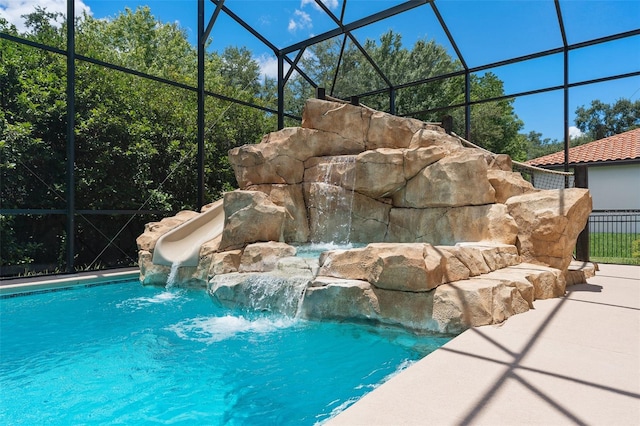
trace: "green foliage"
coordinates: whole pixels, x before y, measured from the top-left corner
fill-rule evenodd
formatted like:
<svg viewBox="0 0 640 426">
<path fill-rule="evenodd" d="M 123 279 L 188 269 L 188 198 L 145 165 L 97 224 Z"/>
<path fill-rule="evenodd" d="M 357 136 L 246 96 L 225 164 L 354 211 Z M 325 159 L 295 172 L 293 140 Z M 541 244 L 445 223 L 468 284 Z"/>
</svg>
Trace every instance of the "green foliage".
<svg viewBox="0 0 640 426">
<path fill-rule="evenodd" d="M 37 255 L 37 252 L 42 249 L 42 244 L 32 241 L 24 243 L 19 242 L 14 229 L 15 219 L 8 216 L 0 215 L 0 266 L 19 265 L 23 265 L 31 263 Z"/>
<path fill-rule="evenodd" d="M 172 211 L 195 207 L 197 186 L 196 171 L 196 130 L 197 100 L 195 92 L 174 87 L 82 61 L 76 61 L 75 123 L 75 204 L 77 209 L 152 209 Z M 21 44 L 0 40 L 0 82 L 3 88 L 0 95 L 0 193 L 3 209 L 41 208 L 66 209 L 66 126 L 66 57 Z M 77 19 L 76 48 L 78 53 L 192 86 L 196 85 L 197 56 L 184 31 L 176 25 L 159 22 L 145 6 L 134 11 L 127 9 L 110 20 L 98 20 L 86 15 Z M 273 120 L 261 111 L 208 97 L 205 111 L 206 200 L 213 201 L 237 184 L 226 155 L 231 147 L 258 141 L 265 132 L 273 129 Z M 64 259 L 64 222 L 53 227 L 48 217 L 32 217 L 27 221 L 2 220 L 2 263 L 58 263 Z M 246 49 L 229 49 L 221 55 L 207 52 L 205 68 L 208 90 L 258 104 L 263 102 L 258 66 Z M 76 244 L 79 249 L 78 264 L 90 264 L 126 223 L 126 218 L 83 216 L 77 219 Z M 39 9 L 27 18 L 28 32 L 20 34 L 4 20 L 0 20 L 0 30 L 41 43 L 64 48 L 66 30 L 60 15 Z M 122 250 L 107 250 L 103 263 L 112 265 L 126 253 L 135 253 L 135 239 L 144 224 L 135 219 L 123 234 Z"/>
<path fill-rule="evenodd" d="M 640 265 L 640 239 L 637 239 L 637 234 L 623 233 L 596 233 L 592 232 L 590 235 L 590 256 L 592 260 L 607 263 L 630 264 Z"/>
<path fill-rule="evenodd" d="M 606 104 L 598 100 L 593 100 L 589 108 L 581 106 L 576 109 L 576 117 L 575 121 L 576 125 L 582 132 L 587 134 L 591 140 L 597 140 L 625 132 L 640 127 L 640 100 L 632 101 L 628 99 L 620 99 L 612 104 Z"/>
<path fill-rule="evenodd" d="M 563 142 L 554 139 L 546 138 L 542 139 L 542 133 L 532 131 L 525 135 L 520 135 L 526 140 L 525 144 L 527 148 L 526 157 L 529 159 L 537 158 L 563 150 Z"/>
<path fill-rule="evenodd" d="M 633 258 L 640 258 L 640 239 L 635 239 L 632 243 L 631 248 L 632 252 L 631 254 Z"/>
</svg>

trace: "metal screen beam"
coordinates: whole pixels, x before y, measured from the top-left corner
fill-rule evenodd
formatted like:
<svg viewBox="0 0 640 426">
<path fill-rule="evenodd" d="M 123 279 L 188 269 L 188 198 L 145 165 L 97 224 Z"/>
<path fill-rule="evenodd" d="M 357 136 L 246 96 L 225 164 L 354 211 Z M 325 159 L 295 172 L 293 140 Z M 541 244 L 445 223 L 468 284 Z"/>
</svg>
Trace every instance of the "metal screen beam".
<svg viewBox="0 0 640 426">
<path fill-rule="evenodd" d="M 205 182 L 204 171 L 205 167 L 204 160 L 205 153 L 204 138 L 205 104 L 205 43 L 206 45 L 204 22 L 204 0 L 198 0 L 197 7 L 197 24 L 198 38 L 197 61 L 197 200 L 196 202 L 198 211 L 205 205 L 204 196 Z"/>
<path fill-rule="evenodd" d="M 277 86 L 278 98 L 278 130 L 284 129 L 284 87 L 285 83 L 284 78 L 284 54 L 279 54 L 277 58 L 278 74 Z"/>
<path fill-rule="evenodd" d="M 230 17 L 255 37 L 272 50 L 277 56 L 280 50 L 261 34 L 243 20 L 233 12 L 226 6 L 220 5 L 221 9 Z M 224 0 L 209 0 L 213 3 L 218 7 L 220 3 L 224 3 Z"/>
<path fill-rule="evenodd" d="M 67 172 L 66 193 L 67 202 L 66 225 L 66 271 L 70 273 L 75 271 L 75 158 L 75 9 L 74 0 L 67 0 L 67 41 L 66 50 L 67 62 L 66 87 L 67 109 L 67 129 L 66 139 L 67 161 L 66 168 Z"/>
<path fill-rule="evenodd" d="M 350 32 L 362 27 L 396 15 L 410 10 L 423 5 L 434 0 L 413 0 L 401 4 L 345 25 L 341 28 L 337 28 L 295 44 L 289 46 L 282 49 L 282 52 L 286 54 L 296 51 L 329 39 L 342 34 L 346 31 Z"/>
<path fill-rule="evenodd" d="M 321 0 L 315 0 L 317 5 L 342 29 L 346 37 L 344 38 L 341 50 L 340 58 L 341 58 L 346 44 L 346 38 L 347 36 L 359 50 L 374 69 L 385 82 L 390 89 L 393 85 L 388 78 L 373 59 L 359 42 L 352 34 L 350 30 L 346 30 L 341 20 L 336 17 L 326 6 Z M 336 68 L 336 77 L 338 72 Z M 334 79 L 334 85 L 335 83 L 335 77 Z M 332 91 L 333 93 L 333 86 Z"/>
<path fill-rule="evenodd" d="M 224 5 L 225 0 L 220 0 L 215 9 L 204 32 L 202 39 L 202 41 L 206 43 L 206 41 L 209 37 L 210 33 L 221 10 L 223 5 Z"/>
<path fill-rule="evenodd" d="M 569 115 L 569 51 L 563 18 L 560 5 L 558 0 L 554 0 L 555 9 L 563 44 L 563 115 L 564 129 L 563 133 L 564 137 L 564 171 L 569 172 L 569 142 L 570 138 L 569 131 L 569 126 L 570 122 Z M 567 178 L 565 178 L 565 187 L 569 187 L 569 182 Z"/>
<path fill-rule="evenodd" d="M 290 62 L 291 65 L 284 78 L 284 81 L 287 82 L 291 76 L 295 69 L 296 71 L 297 69 L 297 65 L 299 61 L 304 53 L 305 49 L 301 49 L 296 56 L 293 61 L 293 63 Z"/>
<path fill-rule="evenodd" d="M 446 35 L 448 39 L 465 70 L 469 70 L 465 60 L 454 39 L 444 19 L 440 13 L 434 1 L 433 0 L 430 4 L 434 13 Z"/>
</svg>

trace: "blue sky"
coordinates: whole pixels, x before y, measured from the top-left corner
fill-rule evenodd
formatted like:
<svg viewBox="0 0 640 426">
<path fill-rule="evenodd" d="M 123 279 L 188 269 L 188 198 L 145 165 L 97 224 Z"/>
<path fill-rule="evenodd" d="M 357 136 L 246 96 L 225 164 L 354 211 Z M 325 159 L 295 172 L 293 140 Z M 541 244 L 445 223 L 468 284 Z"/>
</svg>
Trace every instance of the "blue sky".
<svg viewBox="0 0 640 426">
<path fill-rule="evenodd" d="M 562 46 L 553 0 L 435 0 L 468 66 L 472 67 Z M 313 0 L 226 0 L 227 6 L 280 49 L 312 36 L 335 28 L 334 22 L 322 12 Z M 560 0 L 569 44 L 578 43 L 612 34 L 640 28 L 640 0 Z M 570 52 L 570 83 L 640 70 L 640 35 L 625 40 L 607 43 Z M 127 7 L 134 9 L 140 5 L 148 5 L 155 16 L 163 22 L 177 22 L 186 30 L 191 40 L 195 42 L 197 23 L 196 19 L 197 1 L 191 0 L 76 0 L 77 13 L 84 11 L 98 18 L 111 18 Z M 383 33 L 391 29 L 402 34 L 404 45 L 409 48 L 420 38 L 433 39 L 445 46 L 455 58 L 455 53 L 428 4 L 354 32 L 361 42 L 368 38 L 376 39 Z M 563 57 L 559 54 L 491 70 L 504 81 L 506 93 L 515 93 L 563 83 Z M 524 132 L 535 130 L 552 139 L 563 139 L 563 91 L 555 91 L 518 98 L 515 103 L 516 114 L 525 122 Z M 221 51 L 228 45 L 247 46 L 261 65 L 264 73 L 274 76 L 276 64 L 273 52 L 222 12 L 211 34 L 212 48 Z M 587 86 L 570 89 L 570 118 L 579 105 L 588 105 L 594 98 L 610 104 L 621 98 L 640 99 L 640 76 Z M 65 0 L 0 0 L 0 15 L 21 27 L 19 15 L 30 12 L 36 3 L 50 10 L 66 11 Z M 400 0 L 348 0 L 343 22 L 348 23 L 404 2 Z M 343 0 L 323 0 L 324 4 L 339 18 L 342 8 Z M 205 19 L 209 19 L 216 6 L 207 0 Z"/>
</svg>

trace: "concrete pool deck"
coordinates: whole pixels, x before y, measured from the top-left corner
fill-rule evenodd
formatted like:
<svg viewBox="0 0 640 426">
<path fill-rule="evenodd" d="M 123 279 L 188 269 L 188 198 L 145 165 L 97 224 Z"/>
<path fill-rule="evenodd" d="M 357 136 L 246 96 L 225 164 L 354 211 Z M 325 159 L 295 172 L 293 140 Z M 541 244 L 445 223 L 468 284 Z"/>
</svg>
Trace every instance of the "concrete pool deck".
<svg viewBox="0 0 640 426">
<path fill-rule="evenodd" d="M 502 324 L 470 329 L 393 378 L 326 423 L 327 426 L 354 425 L 455 425 L 463 424 L 500 425 L 538 424 L 543 425 L 580 424 L 615 425 L 640 425 L 640 267 L 602 264 L 596 276 L 588 279 L 586 283 L 568 287 L 564 298 L 535 301 L 533 310 L 512 317 Z"/>
<path fill-rule="evenodd" d="M 325 425 L 450 425 L 457 424 L 516 425 L 525 424 L 556 425 L 567 424 L 640 425 L 640 266 L 602 264 L 596 276 L 588 279 L 587 283 L 570 286 L 564 298 L 536 301 L 534 310 L 510 318 L 503 324 L 470 329 L 390 380 L 329 421 Z M 137 268 L 45 277 L 24 278 L 0 281 L 0 295 L 37 291 L 99 282 L 111 282 L 138 276 Z"/>
</svg>

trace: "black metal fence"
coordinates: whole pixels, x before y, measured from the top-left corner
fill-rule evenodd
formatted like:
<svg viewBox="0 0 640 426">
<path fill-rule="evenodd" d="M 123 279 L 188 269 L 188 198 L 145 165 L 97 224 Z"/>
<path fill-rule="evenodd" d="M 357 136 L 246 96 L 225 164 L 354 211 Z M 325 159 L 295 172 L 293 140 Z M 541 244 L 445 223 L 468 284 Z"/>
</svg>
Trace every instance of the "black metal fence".
<svg viewBox="0 0 640 426">
<path fill-rule="evenodd" d="M 597 262 L 629 264 L 640 265 L 640 210 L 594 210 L 589 218 L 590 248 L 590 259 Z"/>
</svg>

